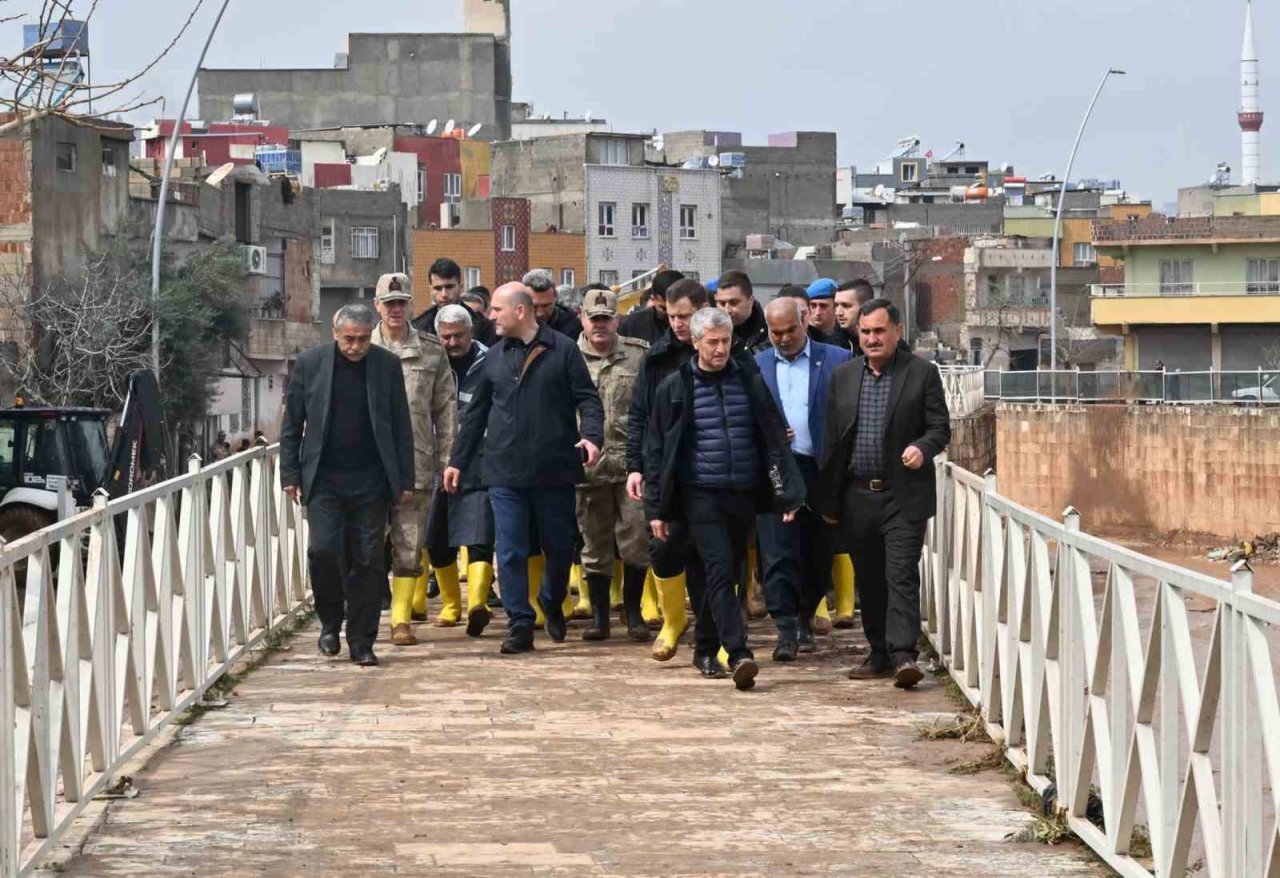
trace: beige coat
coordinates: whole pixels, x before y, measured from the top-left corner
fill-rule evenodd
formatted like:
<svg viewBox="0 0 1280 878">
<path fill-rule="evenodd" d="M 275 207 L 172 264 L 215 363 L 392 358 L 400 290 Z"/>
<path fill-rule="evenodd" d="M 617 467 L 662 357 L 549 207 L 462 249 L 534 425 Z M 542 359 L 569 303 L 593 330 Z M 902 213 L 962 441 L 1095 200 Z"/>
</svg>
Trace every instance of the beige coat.
<svg viewBox="0 0 1280 878">
<path fill-rule="evenodd" d="M 433 489 L 436 475 L 442 471 L 450 456 L 456 431 L 456 385 L 446 352 L 438 339 L 408 327 L 406 337 L 399 343 L 392 343 L 384 336 L 380 325 L 374 329 L 372 341 L 400 357 L 405 383 L 414 435 L 415 490 Z"/>
<path fill-rule="evenodd" d="M 605 440 L 598 466 L 586 470 L 586 484 L 595 485 L 624 481 L 627 476 L 626 458 L 628 415 L 635 383 L 642 362 L 649 346 L 645 341 L 618 335 L 612 352 L 604 356 L 597 355 L 584 334 L 577 340 L 592 380 L 596 386 L 604 409 L 604 432 Z"/>
</svg>

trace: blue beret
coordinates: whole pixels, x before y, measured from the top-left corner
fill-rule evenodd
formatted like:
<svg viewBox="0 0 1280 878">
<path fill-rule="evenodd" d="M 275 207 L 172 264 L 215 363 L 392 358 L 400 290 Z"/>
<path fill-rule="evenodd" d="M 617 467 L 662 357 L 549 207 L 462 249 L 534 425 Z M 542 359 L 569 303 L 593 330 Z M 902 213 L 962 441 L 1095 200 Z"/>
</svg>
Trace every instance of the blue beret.
<svg viewBox="0 0 1280 878">
<path fill-rule="evenodd" d="M 833 298 L 837 285 L 835 281 L 829 278 L 820 278 L 809 285 L 807 289 L 807 295 L 810 300 Z"/>
<path fill-rule="evenodd" d="M 705 288 L 708 293 L 713 294 L 718 290 L 718 278 L 713 278 L 706 283 Z"/>
</svg>

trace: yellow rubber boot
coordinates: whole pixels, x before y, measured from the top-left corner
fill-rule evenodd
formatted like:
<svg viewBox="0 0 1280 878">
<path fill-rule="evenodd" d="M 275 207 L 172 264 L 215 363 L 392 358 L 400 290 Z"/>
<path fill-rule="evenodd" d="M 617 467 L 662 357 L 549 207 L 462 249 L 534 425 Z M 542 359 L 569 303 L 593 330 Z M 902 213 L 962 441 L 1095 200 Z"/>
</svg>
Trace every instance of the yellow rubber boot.
<svg viewBox="0 0 1280 878">
<path fill-rule="evenodd" d="M 491 618 L 491 612 L 487 606 L 488 594 L 494 577 L 492 565 L 486 562 L 477 562 L 467 565 L 467 593 L 468 601 L 466 634 L 472 637 L 480 637 Z"/>
<path fill-rule="evenodd" d="M 662 580 L 650 571 L 646 578 L 641 600 L 641 615 L 647 625 L 655 626 L 662 622 L 665 618 L 666 597 L 661 585 Z M 679 602 L 682 612 L 684 605 L 684 577 L 682 573 L 679 577 L 681 584 L 681 589 L 679 593 Z M 687 617 L 682 617 L 681 626 L 687 625 Z"/>
<path fill-rule="evenodd" d="M 416 577 L 393 577 L 391 584 L 392 595 L 391 618 L 392 643 L 397 646 L 407 646 L 416 644 L 417 640 L 412 631 L 411 622 L 412 606 Z"/>
<path fill-rule="evenodd" d="M 679 640 L 688 626 L 688 618 L 685 608 L 686 586 L 686 578 L 683 572 L 674 577 L 666 578 L 654 577 L 656 586 L 655 591 L 660 596 L 663 610 L 663 625 L 656 638 L 652 652 L 653 659 L 660 661 L 668 661 L 676 655 Z"/>
<path fill-rule="evenodd" d="M 454 563 L 445 567 L 434 568 L 442 602 L 441 610 L 434 623 L 435 627 L 454 627 L 459 624 L 462 612 L 462 600 L 458 565 Z"/>
<path fill-rule="evenodd" d="M 584 619 L 591 618 L 592 610 L 589 590 L 584 581 L 582 568 L 580 564 L 574 564 L 571 568 L 568 593 L 566 594 L 565 613 L 566 619 Z M 577 593 L 577 601 L 575 605 L 570 595 L 575 589 Z"/>
<path fill-rule="evenodd" d="M 414 589 L 412 599 L 412 621 L 426 622 L 428 610 L 427 598 L 428 582 L 430 571 L 430 562 L 428 554 L 425 550 L 421 553 L 422 574 L 414 580 Z"/>
<path fill-rule="evenodd" d="M 832 621 L 828 606 L 826 597 L 824 595 L 819 603 L 812 622 L 812 633 L 824 635 L 831 633 L 832 628 Z"/>
<path fill-rule="evenodd" d="M 835 593 L 836 608 L 834 627 L 840 629 L 854 628 L 855 590 L 855 575 L 850 554 L 839 554 L 834 556 L 832 564 L 832 576 Z"/>
<path fill-rule="evenodd" d="M 539 593 L 545 567 L 545 557 L 540 554 L 528 558 L 528 594 L 529 600 L 535 612 L 535 629 L 542 629 L 545 625 L 545 615 L 540 603 Z"/>
<path fill-rule="evenodd" d="M 728 670 L 730 666 L 730 657 L 725 648 L 721 646 L 717 654 L 717 659 L 718 661 L 724 669 Z"/>
<path fill-rule="evenodd" d="M 620 610 L 623 606 L 623 577 L 624 565 L 622 561 L 618 560 L 615 564 L 615 571 L 614 576 L 611 582 L 610 593 L 610 600 L 611 610 Z M 646 587 L 650 587 L 652 575 L 650 571 L 646 578 Z"/>
</svg>

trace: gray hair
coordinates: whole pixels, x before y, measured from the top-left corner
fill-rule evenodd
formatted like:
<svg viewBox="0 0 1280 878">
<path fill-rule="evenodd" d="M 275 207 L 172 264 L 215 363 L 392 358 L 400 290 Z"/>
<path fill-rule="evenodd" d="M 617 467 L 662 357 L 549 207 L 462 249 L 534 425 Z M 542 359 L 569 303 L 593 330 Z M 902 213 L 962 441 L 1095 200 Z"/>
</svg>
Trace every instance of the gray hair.
<svg viewBox="0 0 1280 878">
<path fill-rule="evenodd" d="M 441 325 L 449 325 L 453 326 L 464 325 L 470 330 L 473 326 L 473 322 L 470 310 L 465 306 L 454 304 L 448 304 L 439 309 L 434 321 L 434 326 L 438 334 Z"/>
<path fill-rule="evenodd" d="M 701 339 L 708 329 L 717 328 L 728 328 L 732 333 L 733 325 L 732 320 L 726 312 L 717 308 L 708 307 L 698 310 L 693 316 L 691 322 L 691 334 L 694 339 Z"/>
<path fill-rule="evenodd" d="M 581 308 L 584 296 L 584 294 L 582 290 L 571 285 L 562 285 L 557 288 L 557 299 L 560 304 L 571 310 L 577 310 Z"/>
<path fill-rule="evenodd" d="M 765 308 L 765 314 L 766 318 L 772 314 L 786 311 L 792 314 L 797 322 L 804 323 L 804 316 L 800 302 L 797 298 L 788 296 L 772 299 Z"/>
<path fill-rule="evenodd" d="M 333 328 L 338 329 L 345 324 L 351 324 L 358 327 L 371 328 L 375 326 L 378 321 L 377 315 L 372 307 L 363 303 L 356 302 L 342 306 L 335 314 L 333 320 Z"/>
<path fill-rule="evenodd" d="M 526 273 L 522 279 L 522 283 L 527 287 L 535 292 L 543 292 L 555 289 L 555 283 L 553 275 L 548 271 L 544 269 L 535 269 Z"/>
</svg>

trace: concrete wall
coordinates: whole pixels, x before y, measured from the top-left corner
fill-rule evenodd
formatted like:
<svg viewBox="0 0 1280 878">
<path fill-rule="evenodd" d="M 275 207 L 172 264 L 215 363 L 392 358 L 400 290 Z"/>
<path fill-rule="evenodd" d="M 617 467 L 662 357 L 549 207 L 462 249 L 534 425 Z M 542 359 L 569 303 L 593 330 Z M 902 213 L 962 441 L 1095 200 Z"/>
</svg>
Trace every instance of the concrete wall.
<svg viewBox="0 0 1280 878">
<path fill-rule="evenodd" d="M 490 191 L 491 197 L 519 197 L 529 199 L 531 206 L 531 227 L 540 230 L 551 224 L 561 231 L 583 232 L 585 188 L 584 167 L 587 156 L 587 137 L 583 135 L 565 135 L 526 141 L 509 141 L 494 144 L 491 169 Z"/>
<path fill-rule="evenodd" d="M 199 76 L 200 114 L 207 119 L 231 119 L 233 95 L 249 91 L 257 95 L 262 117 L 291 128 L 321 128 L 355 124 L 426 123 L 432 118 L 484 124 L 483 136 L 505 139 L 510 133 L 510 45 L 490 34 L 349 34 L 346 69 L 201 69 Z"/>
<path fill-rule="evenodd" d="M 1215 407 L 1097 406 L 1081 407 L 1002 404 L 997 409 L 998 491 L 1016 501 L 1055 518 L 1070 504 L 1079 509 L 1087 530 L 1121 527 L 1141 528 L 1158 533 L 1185 531 L 1207 533 L 1226 539 L 1280 531 L 1280 410 Z"/>
<path fill-rule="evenodd" d="M 1243 286 L 1247 280 L 1247 260 L 1252 259 L 1280 259 L 1280 243 L 1257 242 L 1246 245 L 1188 245 L 1171 242 L 1169 246 L 1152 246 L 1130 247 L 1125 259 L 1126 285 L 1138 285 L 1154 291 L 1160 283 L 1160 264 L 1163 259 L 1193 260 L 1193 281 L 1199 284 L 1230 284 Z"/>
<path fill-rule="evenodd" d="M 336 219 L 335 260 L 333 264 L 320 266 L 320 286 L 365 287 L 372 290 L 381 274 L 396 271 L 404 271 L 412 267 L 412 255 L 409 251 L 412 233 L 398 187 L 393 187 L 386 191 L 348 190 L 340 189 L 314 190 L 309 194 L 313 204 L 317 223 L 310 234 L 319 237 L 319 222 L 330 217 Z M 377 259 L 356 259 L 352 258 L 351 231 L 353 226 L 375 226 L 379 228 L 379 255 Z"/>
</svg>

